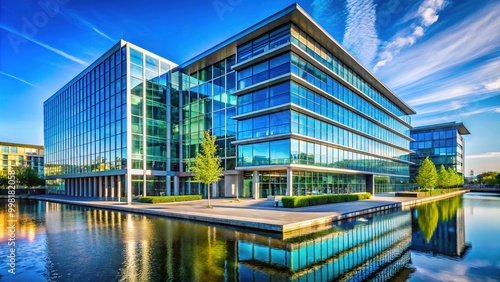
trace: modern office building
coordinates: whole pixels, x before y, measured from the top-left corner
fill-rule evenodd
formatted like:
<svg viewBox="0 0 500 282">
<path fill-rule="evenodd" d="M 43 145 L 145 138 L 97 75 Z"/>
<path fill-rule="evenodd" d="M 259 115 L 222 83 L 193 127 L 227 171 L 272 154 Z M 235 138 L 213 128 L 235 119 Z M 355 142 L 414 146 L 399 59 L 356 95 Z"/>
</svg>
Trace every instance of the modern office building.
<svg viewBox="0 0 500 282">
<path fill-rule="evenodd" d="M 2 164 L 0 167 L 0 174 L 7 174 L 9 170 L 19 166 L 29 166 L 40 176 L 44 176 L 44 147 L 40 145 L 21 144 L 17 143 L 4 142 L 0 142 L 1 153 L 1 158 Z"/>
<path fill-rule="evenodd" d="M 91 65 L 57 92 L 44 103 L 44 134 L 46 150 L 46 163 L 45 174 L 50 188 L 48 192 L 79 196 L 120 198 L 125 196 L 130 201 L 133 196 L 158 194 L 166 191 L 172 181 L 171 177 L 175 175 L 171 168 L 172 161 L 177 162 L 176 134 L 172 134 L 171 130 L 178 127 L 177 123 L 172 126 L 172 121 L 178 120 L 176 106 L 172 104 L 168 74 L 176 65 L 145 50 L 124 41 L 120 41 Z"/>
<path fill-rule="evenodd" d="M 222 179 L 214 187 L 212 195 L 262 198 L 271 195 L 301 195 L 396 190 L 405 188 L 409 181 L 410 115 L 416 113 L 344 49 L 298 5 L 294 4 L 263 20 L 190 60 L 178 66 L 124 41 L 119 43 L 52 97 L 45 104 L 45 119 L 48 177 L 65 180 L 65 193 L 96 196 L 101 187 L 113 187 L 120 195 L 159 194 L 206 194 L 204 186 L 193 181 L 191 170 L 205 131 L 209 130 L 215 135 L 224 170 Z M 115 65 L 122 61 L 119 74 L 112 75 L 112 59 Z M 151 89 L 161 89 L 155 98 Z M 157 108 L 148 109 L 161 98 Z M 156 111 L 162 111 L 160 116 L 150 116 Z M 147 72 L 152 68 L 158 69 L 158 73 Z M 117 196 L 117 192 L 108 192 L 108 196 Z M 120 76 L 121 89 L 115 81 Z M 159 63 L 150 63 L 152 57 Z"/>
<path fill-rule="evenodd" d="M 411 142 L 410 147 L 414 152 L 410 156 L 410 160 L 414 163 L 410 168 L 410 175 L 411 179 L 415 178 L 418 172 L 419 167 L 423 160 L 427 157 L 431 159 L 438 170 L 442 164 L 446 168 L 450 167 L 459 173 L 465 176 L 465 142 L 463 135 L 470 134 L 469 130 L 462 123 L 452 122 L 439 124 L 422 126 L 411 129 L 411 137 L 415 140 Z"/>
</svg>

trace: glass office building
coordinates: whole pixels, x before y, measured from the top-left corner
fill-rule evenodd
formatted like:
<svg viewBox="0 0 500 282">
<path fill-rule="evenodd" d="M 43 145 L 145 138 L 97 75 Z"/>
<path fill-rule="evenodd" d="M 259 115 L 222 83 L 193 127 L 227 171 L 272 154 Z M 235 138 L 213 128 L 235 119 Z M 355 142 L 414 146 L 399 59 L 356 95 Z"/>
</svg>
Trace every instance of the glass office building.
<svg viewBox="0 0 500 282">
<path fill-rule="evenodd" d="M 177 65 L 125 41 L 120 41 L 96 61 L 51 97 L 44 104 L 44 140 L 46 148 L 46 159 L 45 176 L 48 181 L 50 193 L 95 197 L 125 198 L 130 201 L 133 197 L 141 195 L 158 195 L 169 191 L 175 174 L 172 170 L 171 162 L 176 161 L 177 153 L 175 127 L 171 123 L 172 119 L 166 116 L 176 114 L 176 107 L 172 105 L 171 88 L 168 73 Z"/>
<path fill-rule="evenodd" d="M 415 164 L 410 167 L 410 173 L 411 179 L 415 178 L 418 172 L 420 165 L 427 156 L 432 160 L 438 170 L 443 164 L 446 169 L 450 167 L 465 176 L 465 142 L 463 135 L 470 134 L 469 130 L 462 123 L 452 122 L 448 123 L 422 126 L 411 129 L 411 137 L 415 140 L 411 142 L 411 149 L 415 152 L 410 155 L 411 161 Z"/>
<path fill-rule="evenodd" d="M 44 147 L 40 145 L 21 144 L 17 143 L 4 142 L 0 142 L 0 149 L 1 159 L 0 174 L 7 175 L 9 171 L 16 167 L 21 166 L 30 166 L 39 176 L 43 176 L 44 172 Z"/>
<path fill-rule="evenodd" d="M 349 54 L 298 5 L 294 4 L 254 25 L 179 66 L 159 61 L 160 79 L 148 74 L 148 57 L 143 49 L 138 56 L 125 42 L 121 47 L 122 71 L 122 91 L 103 95 L 126 97 L 121 102 L 125 110 L 121 110 L 121 143 L 108 143 L 108 139 L 117 135 L 117 127 L 111 133 L 108 123 L 118 123 L 109 119 L 89 121 L 97 116 L 86 112 L 95 105 L 84 98 L 106 87 L 116 76 L 90 90 L 82 89 L 103 72 L 88 76 L 88 72 L 107 59 L 106 55 L 46 102 L 46 145 L 51 158 L 48 173 L 56 178 L 63 174 L 71 174 L 72 187 L 87 187 L 79 179 L 88 174 L 99 188 L 99 174 L 113 175 L 113 181 L 132 185 L 131 195 L 158 193 L 173 194 L 206 194 L 204 185 L 193 181 L 192 168 L 205 131 L 209 130 L 215 135 L 224 170 L 222 179 L 213 187 L 212 195 L 223 197 L 245 197 L 264 198 L 270 195 L 305 195 L 331 193 L 371 192 L 404 189 L 409 183 L 410 115 L 416 113 Z M 163 113 L 156 119 L 150 116 L 149 105 L 158 99 L 148 99 L 150 85 L 160 89 L 166 88 Z M 93 140 L 91 132 L 98 126 L 100 142 Z M 117 107 L 116 102 L 100 112 L 98 116 Z M 75 108 L 63 118 L 56 104 L 65 111 Z M 163 131 L 161 126 L 152 127 L 161 123 L 167 128 Z M 150 129 L 156 130 L 150 139 Z"/>
</svg>

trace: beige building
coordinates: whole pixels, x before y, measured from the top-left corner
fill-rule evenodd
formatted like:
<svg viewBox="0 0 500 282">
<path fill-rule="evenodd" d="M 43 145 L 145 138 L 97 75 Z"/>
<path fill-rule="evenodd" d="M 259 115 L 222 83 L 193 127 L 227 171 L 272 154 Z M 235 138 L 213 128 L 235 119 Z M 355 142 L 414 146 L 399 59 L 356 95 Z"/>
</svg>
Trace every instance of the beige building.
<svg viewBox="0 0 500 282">
<path fill-rule="evenodd" d="M 44 170 L 44 146 L 40 145 L 23 144 L 6 142 L 0 142 L 0 149 L 1 159 L 0 174 L 5 174 L 14 167 L 19 166 L 29 165 L 31 167 L 37 172 L 39 176 L 43 176 Z"/>
</svg>

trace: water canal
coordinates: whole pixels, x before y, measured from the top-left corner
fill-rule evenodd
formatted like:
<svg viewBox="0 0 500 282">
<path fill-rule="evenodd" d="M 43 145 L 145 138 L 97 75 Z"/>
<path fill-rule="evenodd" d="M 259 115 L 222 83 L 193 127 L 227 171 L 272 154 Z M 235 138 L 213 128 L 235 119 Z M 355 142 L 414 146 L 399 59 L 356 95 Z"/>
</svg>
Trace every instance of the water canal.
<svg viewBox="0 0 500 282">
<path fill-rule="evenodd" d="M 8 257 L 7 201 L 3 199 L 0 206 L 0 259 L 4 260 L 0 266 L 0 280 L 6 281 L 236 281 L 327 281 L 339 279 L 353 281 L 369 280 L 414 281 L 483 281 L 500 280 L 500 195 L 470 193 L 428 204 L 405 211 L 400 210 L 383 212 L 344 221 L 328 230 L 292 238 L 280 239 L 281 235 L 256 233 L 251 231 L 163 218 L 87 208 L 77 206 L 25 199 L 18 200 L 19 212 L 16 233 L 16 275 L 9 274 Z"/>
</svg>

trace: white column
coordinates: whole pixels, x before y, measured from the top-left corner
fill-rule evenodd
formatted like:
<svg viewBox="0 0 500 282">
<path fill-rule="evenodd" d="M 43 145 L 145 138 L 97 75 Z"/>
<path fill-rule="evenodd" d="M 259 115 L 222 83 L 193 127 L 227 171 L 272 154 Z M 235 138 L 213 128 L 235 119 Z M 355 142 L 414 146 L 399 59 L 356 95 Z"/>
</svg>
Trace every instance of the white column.
<svg viewBox="0 0 500 282">
<path fill-rule="evenodd" d="M 289 196 L 293 196 L 293 173 L 291 168 L 287 168 L 287 190 L 286 195 Z"/>
<path fill-rule="evenodd" d="M 217 192 L 219 183 L 217 182 L 213 182 L 211 186 L 211 197 L 218 197 Z"/>
<path fill-rule="evenodd" d="M 93 177 L 93 197 L 97 197 L 98 196 L 97 191 L 98 179 L 97 177 Z"/>
<path fill-rule="evenodd" d="M 111 198 L 114 198 L 115 196 L 115 180 L 114 182 L 115 176 L 111 176 L 110 194 Z"/>
<path fill-rule="evenodd" d="M 254 199 L 258 199 L 260 194 L 259 185 L 259 178 L 258 171 L 253 171 L 253 178 L 252 182 L 253 190 L 253 197 Z"/>
<path fill-rule="evenodd" d="M 127 203 L 131 203 L 132 199 L 132 191 L 131 175 L 129 171 L 128 171 L 126 175 L 126 179 L 127 197 Z"/>
<path fill-rule="evenodd" d="M 117 178 L 117 193 L 118 201 L 121 201 L 121 199 L 120 199 L 122 195 L 121 194 L 121 175 L 118 175 Z"/>
<path fill-rule="evenodd" d="M 106 197 L 107 199 L 108 195 L 108 186 L 109 188 L 108 180 L 108 176 L 104 176 L 104 197 Z"/>
</svg>

